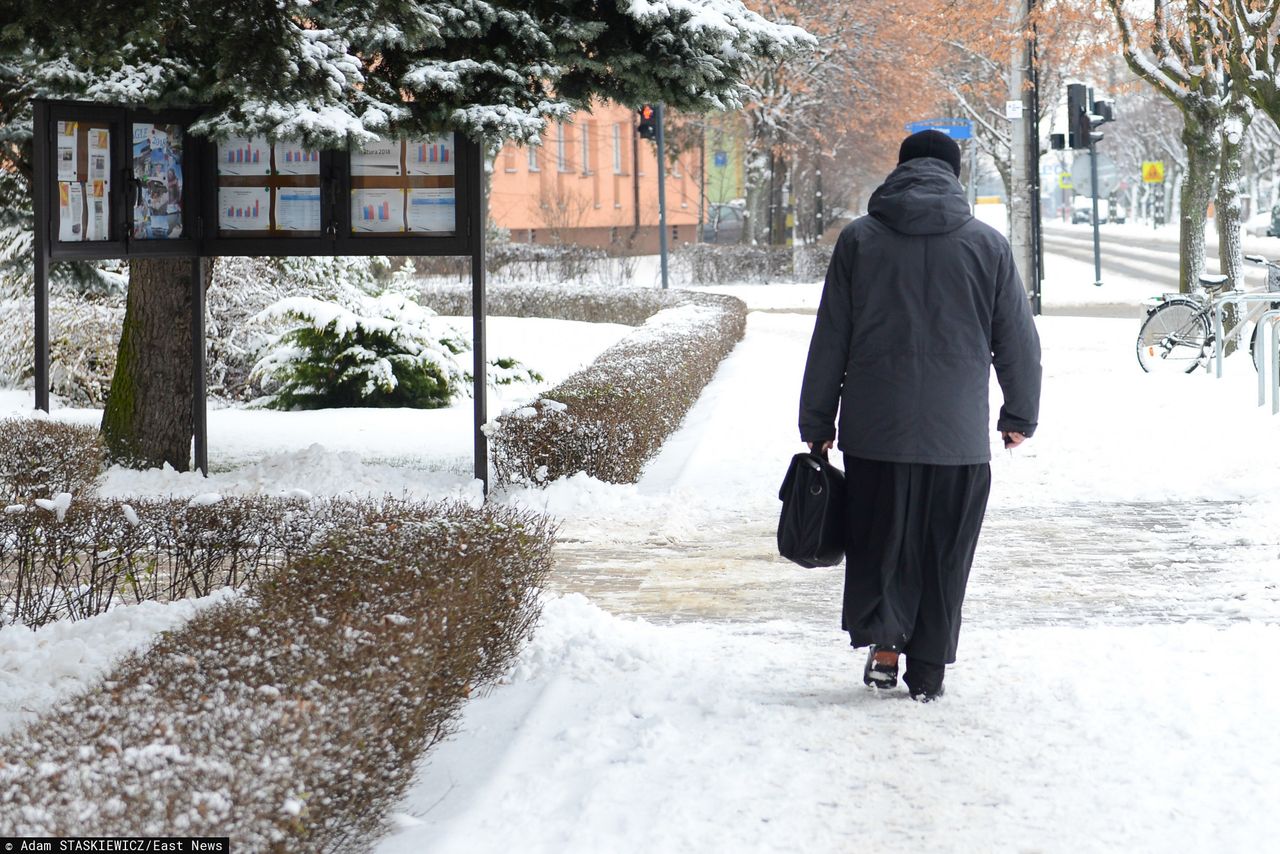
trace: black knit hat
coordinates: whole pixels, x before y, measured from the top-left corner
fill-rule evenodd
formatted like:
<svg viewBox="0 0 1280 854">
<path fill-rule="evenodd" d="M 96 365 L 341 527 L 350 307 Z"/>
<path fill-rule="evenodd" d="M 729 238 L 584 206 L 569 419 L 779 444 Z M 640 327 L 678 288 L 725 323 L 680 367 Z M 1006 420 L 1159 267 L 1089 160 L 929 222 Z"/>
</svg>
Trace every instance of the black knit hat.
<svg viewBox="0 0 1280 854">
<path fill-rule="evenodd" d="M 958 145 L 951 137 L 937 130 L 928 129 L 913 134 L 905 138 L 900 147 L 898 164 L 917 158 L 930 157 L 942 160 L 950 165 L 957 178 L 960 176 L 961 162 L 961 153 Z"/>
</svg>

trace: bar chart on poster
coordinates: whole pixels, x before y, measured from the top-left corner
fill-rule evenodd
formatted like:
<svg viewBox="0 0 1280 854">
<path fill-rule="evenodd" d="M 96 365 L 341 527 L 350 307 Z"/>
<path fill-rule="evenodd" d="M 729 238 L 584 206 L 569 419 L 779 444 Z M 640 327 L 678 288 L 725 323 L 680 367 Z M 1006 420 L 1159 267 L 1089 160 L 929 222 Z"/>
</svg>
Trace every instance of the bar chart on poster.
<svg viewBox="0 0 1280 854">
<path fill-rule="evenodd" d="M 322 229 L 321 152 L 290 141 L 270 141 L 264 136 L 251 137 L 231 137 L 218 142 L 217 153 L 218 235 L 235 237 L 283 237 L 318 236 Z"/>
<path fill-rule="evenodd" d="M 453 235 L 457 233 L 456 168 L 456 145 L 453 133 L 420 138 L 381 138 L 352 150 L 350 157 L 351 233 L 355 236 L 376 234 L 429 235 Z"/>
</svg>

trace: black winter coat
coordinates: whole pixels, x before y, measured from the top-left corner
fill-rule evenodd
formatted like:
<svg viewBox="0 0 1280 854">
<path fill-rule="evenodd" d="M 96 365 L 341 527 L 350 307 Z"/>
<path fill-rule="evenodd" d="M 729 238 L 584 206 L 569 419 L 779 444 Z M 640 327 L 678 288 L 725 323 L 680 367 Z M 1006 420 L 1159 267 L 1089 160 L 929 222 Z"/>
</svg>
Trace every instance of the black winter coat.
<svg viewBox="0 0 1280 854">
<path fill-rule="evenodd" d="M 1007 239 L 972 216 L 959 181 L 944 160 L 919 157 L 898 166 L 872 196 L 868 214 L 847 226 L 838 239 L 826 279 L 807 361 L 801 395 L 799 424 L 802 441 L 822 442 L 836 437 L 837 404 L 839 408 L 838 448 L 845 453 L 872 460 L 965 466 L 990 460 L 989 376 L 993 363 L 1004 398 L 997 429 L 1032 435 L 1037 424 L 1041 379 L 1039 339 Z"/>
</svg>

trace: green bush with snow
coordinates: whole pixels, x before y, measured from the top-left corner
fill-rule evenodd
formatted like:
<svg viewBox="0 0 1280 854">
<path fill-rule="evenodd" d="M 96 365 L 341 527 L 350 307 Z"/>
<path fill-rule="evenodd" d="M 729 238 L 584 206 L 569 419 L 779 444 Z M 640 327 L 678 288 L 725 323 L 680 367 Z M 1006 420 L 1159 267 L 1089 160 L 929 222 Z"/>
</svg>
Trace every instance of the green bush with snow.
<svg viewBox="0 0 1280 854">
<path fill-rule="evenodd" d="M 337 303 L 309 297 L 289 297 L 271 305 L 256 317 L 262 323 L 290 321 L 294 324 L 274 339 L 251 372 L 269 395 L 262 404 L 279 409 L 305 409 L 359 407 L 437 408 L 447 406 L 455 397 L 466 392 L 472 377 L 465 366 L 472 350 L 454 328 L 404 294 L 388 293 L 357 299 L 354 311 Z M 490 380 L 497 385 L 539 381 L 543 378 L 509 357 L 495 361 Z"/>
</svg>

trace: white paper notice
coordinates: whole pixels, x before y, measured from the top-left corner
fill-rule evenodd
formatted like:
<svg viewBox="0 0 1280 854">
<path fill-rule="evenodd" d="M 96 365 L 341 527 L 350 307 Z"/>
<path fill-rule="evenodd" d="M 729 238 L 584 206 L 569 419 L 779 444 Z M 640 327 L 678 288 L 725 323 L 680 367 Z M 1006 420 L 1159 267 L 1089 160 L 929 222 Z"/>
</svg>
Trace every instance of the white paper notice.
<svg viewBox="0 0 1280 854">
<path fill-rule="evenodd" d="M 418 140 L 409 140 L 406 144 L 406 161 L 408 175 L 455 175 L 453 134 L 447 134 Z"/>
<path fill-rule="evenodd" d="M 268 230 L 270 226 L 270 189 L 251 187 L 246 188 L 232 187 L 221 187 L 218 192 L 219 214 L 219 229 L 228 231 L 245 230 Z"/>
<path fill-rule="evenodd" d="M 270 156 L 271 148 L 266 137 L 231 137 L 218 143 L 218 175 L 250 175 L 257 176 L 270 174 Z"/>
<path fill-rule="evenodd" d="M 105 181 L 96 180 L 89 183 L 90 191 L 88 197 L 88 211 L 87 240 L 96 241 L 109 239 L 109 235 L 107 199 L 107 190 Z"/>
<path fill-rule="evenodd" d="M 426 189 L 410 189 L 408 197 L 408 230 L 414 232 L 454 232 L 456 228 L 456 208 L 455 191 L 451 188 L 430 188 Z"/>
<path fill-rule="evenodd" d="M 401 232 L 405 230 L 404 213 L 404 191 L 399 189 L 357 189 L 352 191 L 352 232 Z"/>
<path fill-rule="evenodd" d="M 80 241 L 84 240 L 84 198 L 83 185 L 75 182 L 59 182 L 59 240 L 65 242 Z"/>
<path fill-rule="evenodd" d="M 319 175 L 319 150 L 307 149 L 295 144 L 287 143 L 275 143 L 274 150 L 275 170 L 278 174 L 291 175 Z"/>
<path fill-rule="evenodd" d="M 321 188 L 301 188 L 285 187 L 276 190 L 275 222 L 277 230 L 292 231 L 320 231 Z"/>
<path fill-rule="evenodd" d="M 88 134 L 88 182 L 101 181 L 108 191 L 110 186 L 110 131 L 105 129 L 89 129 Z"/>
<path fill-rule="evenodd" d="M 57 126 L 57 149 L 56 153 L 57 163 L 57 181 L 74 182 L 78 177 L 78 122 L 58 121 Z"/>
<path fill-rule="evenodd" d="M 358 176 L 397 176 L 401 175 L 400 160 L 402 141 L 380 138 L 379 139 L 351 151 L 351 174 Z"/>
</svg>

